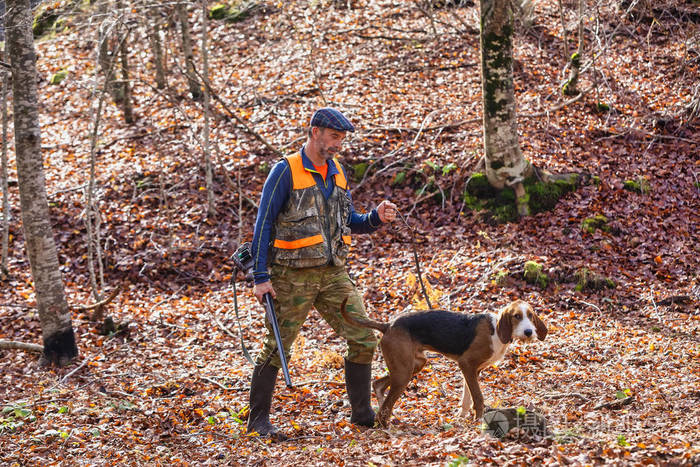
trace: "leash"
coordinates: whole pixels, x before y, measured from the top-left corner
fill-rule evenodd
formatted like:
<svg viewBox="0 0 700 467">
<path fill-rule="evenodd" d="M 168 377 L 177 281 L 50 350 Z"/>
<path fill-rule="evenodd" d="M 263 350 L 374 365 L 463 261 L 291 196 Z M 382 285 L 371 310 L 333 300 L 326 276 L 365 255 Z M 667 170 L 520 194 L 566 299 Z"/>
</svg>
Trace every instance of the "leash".
<svg viewBox="0 0 700 467">
<path fill-rule="evenodd" d="M 429 310 L 433 309 L 431 304 L 425 287 L 422 278 L 418 254 L 417 253 L 415 237 L 415 232 L 413 228 L 409 225 L 407 221 L 398 209 L 396 211 L 399 216 L 409 230 L 411 234 L 411 242 L 415 265 L 416 265 L 417 276 L 421 287 L 422 292 Z"/>
<path fill-rule="evenodd" d="M 241 323 L 239 315 L 239 312 L 237 300 L 236 279 L 235 279 L 237 271 L 234 270 L 232 276 L 231 282 L 233 290 L 234 302 L 234 308 L 238 327 L 239 333 L 239 338 L 241 346 L 242 351 L 246 359 L 251 365 L 255 366 L 255 364 L 246 346 L 245 346 Z"/>
</svg>

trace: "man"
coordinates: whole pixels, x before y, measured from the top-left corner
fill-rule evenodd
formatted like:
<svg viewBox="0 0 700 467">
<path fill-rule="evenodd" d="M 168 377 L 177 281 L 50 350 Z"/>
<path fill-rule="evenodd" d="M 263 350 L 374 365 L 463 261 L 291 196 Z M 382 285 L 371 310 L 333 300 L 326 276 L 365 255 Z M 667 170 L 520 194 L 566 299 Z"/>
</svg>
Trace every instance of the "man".
<svg viewBox="0 0 700 467">
<path fill-rule="evenodd" d="M 394 221 L 397 207 L 386 199 L 368 214 L 360 215 L 354 210 L 344 169 L 335 158 L 348 131 L 354 133 L 354 127 L 342 113 L 333 108 L 321 108 L 312 115 L 306 143 L 299 153 L 285 158 L 273 167 L 264 185 L 251 248 L 254 261 L 255 297 L 262 302 L 264 294 L 270 293 L 273 300 L 286 356 L 311 308 L 315 308 L 335 332 L 346 339 L 348 347 L 345 363 L 346 386 L 351 406 L 351 423 L 363 426 L 373 427 L 375 414 L 370 404 L 371 361 L 378 341 L 371 330 L 348 324 L 339 313 L 340 303 L 348 296 L 347 312 L 362 317 L 367 316 L 361 297 L 344 268 L 349 249 L 351 233 L 370 233 L 383 223 Z M 250 393 L 250 409 L 247 430 L 280 440 L 286 438 L 269 420 L 269 411 L 278 371 L 281 365 L 274 338 L 270 325 L 266 323 L 268 331 L 253 372 Z"/>
</svg>

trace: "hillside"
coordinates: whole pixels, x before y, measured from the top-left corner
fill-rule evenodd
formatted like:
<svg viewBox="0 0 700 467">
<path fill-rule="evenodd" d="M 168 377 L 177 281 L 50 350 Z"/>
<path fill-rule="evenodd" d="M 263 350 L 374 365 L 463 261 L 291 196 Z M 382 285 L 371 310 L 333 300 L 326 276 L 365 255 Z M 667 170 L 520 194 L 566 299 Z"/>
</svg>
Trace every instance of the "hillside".
<svg viewBox="0 0 700 467">
<path fill-rule="evenodd" d="M 478 5 L 430 10 L 422 2 L 320 1 L 259 2 L 242 20 L 209 22 L 209 67 L 213 93 L 212 130 L 216 216 L 208 216 L 202 152 L 202 105 L 189 97 L 178 36 L 168 4 L 161 10 L 169 88 L 156 89 L 151 51 L 140 19 L 145 9 L 135 4 L 123 11 L 131 30 L 128 40 L 136 123 L 125 125 L 119 108 L 107 100 L 101 119 L 96 167 L 107 293 L 117 286 L 124 288 L 106 311 L 125 330 L 101 336 L 89 312 L 75 311 L 73 322 L 81 358 L 66 368 L 42 368 L 35 354 L 0 349 L 0 459 L 9 464 L 197 465 L 201 464 L 370 465 L 669 463 L 691 465 L 700 463 L 700 351 L 698 336 L 700 324 L 700 21 L 697 1 L 674 0 L 630 16 L 606 2 L 586 2 L 582 96 L 564 97 L 560 91 L 568 72 L 558 3 L 536 0 L 531 14 L 519 21 L 515 47 L 515 77 L 522 150 L 531 162 L 555 172 L 583 172 L 583 184 L 549 211 L 508 224 L 493 223 L 464 206 L 464 186 L 482 154 Z M 245 435 L 250 367 L 242 355 L 230 284 L 231 255 L 240 241 L 250 240 L 260 191 L 270 166 L 279 158 L 261 139 L 285 154 L 300 149 L 311 113 L 324 104 L 341 108 L 356 125 L 339 158 L 352 174 L 354 207 L 365 212 L 387 197 L 396 203 L 415 234 L 400 220 L 370 236 L 354 236 L 349 269 L 364 297 L 369 316 L 385 321 L 409 307 L 423 307 L 415 276 L 414 247 L 435 307 L 468 313 L 495 311 L 518 297 L 531 303 L 550 329 L 546 341 L 512 347 L 498 367 L 484 369 L 480 379 L 487 406 L 532 408 L 548 418 L 551 438 L 512 432 L 501 440 L 482 433 L 480 422 L 453 420 L 463 387 L 457 365 L 435 354 L 397 404 L 392 429 L 359 430 L 350 424 L 342 368 L 345 345 L 313 311 L 294 347 L 291 367 L 293 390 L 278 382 L 271 418 L 293 438 L 279 445 Z M 69 302 L 77 306 L 92 303 L 83 215 L 90 158 L 90 133 L 102 83 L 96 62 L 97 26 L 103 19 L 87 8 L 65 16 L 63 26 L 37 39 L 42 138 L 50 205 Z M 10 277 L 0 283 L 0 339 L 40 343 L 41 333 L 23 240 L 13 144 L 10 140 Z M 245 344 L 256 352 L 264 334 L 263 310 L 240 283 L 238 299 Z M 577 48 L 578 2 L 564 1 L 567 51 Z M 549 280 L 544 287 L 523 280 L 527 261 L 538 262 Z M 199 8 L 189 7 L 197 64 L 202 26 Z M 581 276 L 607 278 L 614 287 L 593 288 Z M 375 377 L 385 373 L 380 351 L 372 364 Z M 48 84 L 58 71 L 68 72 L 61 84 Z M 607 219 L 597 227 L 590 223 L 597 215 Z"/>
</svg>

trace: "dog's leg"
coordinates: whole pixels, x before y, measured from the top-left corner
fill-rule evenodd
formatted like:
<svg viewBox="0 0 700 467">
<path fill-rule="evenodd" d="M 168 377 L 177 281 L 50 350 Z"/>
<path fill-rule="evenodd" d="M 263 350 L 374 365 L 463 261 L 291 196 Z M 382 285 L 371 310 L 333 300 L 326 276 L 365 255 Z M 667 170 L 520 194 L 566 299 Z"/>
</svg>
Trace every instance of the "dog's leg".
<svg viewBox="0 0 700 467">
<path fill-rule="evenodd" d="M 385 376 L 378 379 L 373 382 L 373 389 L 379 406 L 381 406 L 384 400 L 386 395 L 386 391 L 389 384 L 389 375 L 385 375 Z"/>
<path fill-rule="evenodd" d="M 455 418 L 461 419 L 466 418 L 469 414 L 471 412 L 473 403 L 470 390 L 467 381 L 466 376 L 463 372 L 463 390 L 460 410 L 459 410 Z"/>
<path fill-rule="evenodd" d="M 483 418 L 484 406 L 483 396 L 478 381 L 479 369 L 471 365 L 460 363 L 460 367 L 463 373 L 465 381 L 465 392 L 469 390 L 471 397 L 475 420 Z"/>
<path fill-rule="evenodd" d="M 394 333 L 390 331 L 384 335 L 380 343 L 381 348 L 388 371 L 388 379 L 389 391 L 380 406 L 376 419 L 380 426 L 386 427 L 389 423 L 392 413 L 394 405 L 407 386 L 415 368 L 414 355 L 414 350 L 410 337 L 402 332 Z M 386 382 L 382 382 L 379 386 L 382 392 L 386 387 Z"/>
<path fill-rule="evenodd" d="M 416 351 L 415 355 L 414 356 L 414 364 L 413 375 L 417 374 L 426 364 L 427 362 L 427 358 L 424 353 L 423 351 Z"/>
<path fill-rule="evenodd" d="M 381 405 L 376 419 L 380 426 L 387 427 L 392 415 L 394 405 L 400 396 L 405 391 L 411 376 L 411 371 L 405 371 L 398 375 L 394 372 L 390 373 L 390 377 L 389 390 L 388 394 Z"/>
</svg>

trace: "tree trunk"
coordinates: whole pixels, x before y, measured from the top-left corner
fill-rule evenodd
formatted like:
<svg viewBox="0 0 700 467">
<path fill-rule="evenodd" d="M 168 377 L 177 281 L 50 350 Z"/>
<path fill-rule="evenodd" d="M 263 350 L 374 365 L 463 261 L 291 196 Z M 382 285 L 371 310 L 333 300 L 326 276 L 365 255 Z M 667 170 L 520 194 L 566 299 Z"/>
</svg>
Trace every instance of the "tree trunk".
<svg viewBox="0 0 700 467">
<path fill-rule="evenodd" d="M 152 49 L 155 66 L 155 77 L 157 88 L 162 89 L 166 88 L 167 82 L 160 31 L 160 9 L 156 6 L 149 8 L 147 17 L 145 20 L 145 26 L 148 33 L 149 41 Z"/>
<path fill-rule="evenodd" d="M 116 75 L 116 68 L 115 64 L 116 58 L 115 53 L 110 45 L 110 39 L 113 35 L 116 27 L 116 22 L 112 19 L 105 19 L 99 26 L 99 38 L 98 51 L 100 67 L 105 76 L 107 90 L 115 103 L 120 104 L 123 99 L 120 87 L 117 82 Z M 98 12 L 100 17 L 105 18 L 109 18 L 111 2 L 107 0 L 103 0 L 98 5 Z"/>
<path fill-rule="evenodd" d="M 519 144 L 514 94 L 512 40 L 514 25 L 512 5 L 509 0 L 481 0 L 481 43 L 484 145 L 486 174 L 491 185 L 499 190 L 507 186 L 513 187 L 517 195 L 518 212 L 522 215 L 528 215 L 527 201 L 522 183 L 532 170 L 529 162 L 523 157 Z"/>
<path fill-rule="evenodd" d="M 128 124 L 132 124 L 134 122 L 133 105 L 131 93 L 131 87 L 129 77 L 128 54 L 128 38 L 129 32 L 127 29 L 119 45 L 121 72 L 121 92 L 123 96 L 122 107 L 125 122 Z"/>
<path fill-rule="evenodd" d="M 192 46 L 186 4 L 184 3 L 178 3 L 176 7 L 177 12 L 181 28 L 183 52 L 185 57 L 186 71 L 186 77 L 188 81 L 190 92 L 194 100 L 199 100 L 203 97 L 200 84 L 196 78 L 194 63 Z"/>
<path fill-rule="evenodd" d="M 14 127 L 16 154 L 24 235 L 35 288 L 38 312 L 41 323 L 44 346 L 44 356 L 49 362 L 62 365 L 76 357 L 78 352 L 72 327 L 70 311 L 66 299 L 50 220 L 41 152 L 37 89 L 38 78 L 32 32 L 32 15 L 29 0 L 7 0 L 6 36 L 13 79 Z"/>
<path fill-rule="evenodd" d="M 569 77 L 562 90 L 563 94 L 569 96 L 574 96 L 579 94 L 578 83 L 579 74 L 582 58 L 584 44 L 583 9 L 583 0 L 579 0 L 579 7 L 578 12 L 579 16 L 578 35 L 578 47 L 576 52 L 569 58 L 571 67 Z"/>
<path fill-rule="evenodd" d="M 211 155 L 210 134 L 210 98 L 208 90 L 208 86 L 204 86 L 203 95 L 203 112 L 204 116 L 203 141 L 203 146 L 208 207 L 207 211 L 208 217 L 212 218 L 216 215 L 215 202 L 215 196 L 213 186 L 213 179 Z M 201 42 L 202 52 L 203 80 L 208 83 L 209 82 L 208 51 L 207 39 L 208 31 L 208 10 L 206 0 L 202 0 L 202 37 Z"/>
<path fill-rule="evenodd" d="M 9 275 L 8 263 L 9 245 L 9 218 L 10 214 L 9 197 L 8 170 L 7 144 L 8 126 L 7 94 L 8 88 L 8 83 L 10 75 L 7 71 L 2 71 L 2 77 L 1 102 L 2 110 L 2 152 L 0 156 L 1 163 L 0 180 L 2 187 L 3 198 L 2 201 L 2 214 L 0 258 L 0 280 Z"/>
</svg>

